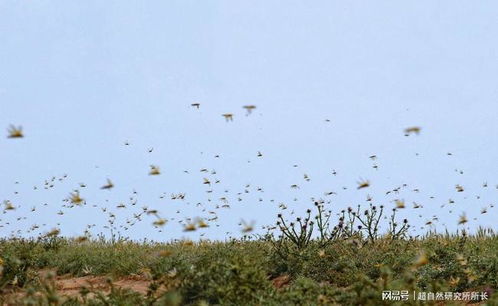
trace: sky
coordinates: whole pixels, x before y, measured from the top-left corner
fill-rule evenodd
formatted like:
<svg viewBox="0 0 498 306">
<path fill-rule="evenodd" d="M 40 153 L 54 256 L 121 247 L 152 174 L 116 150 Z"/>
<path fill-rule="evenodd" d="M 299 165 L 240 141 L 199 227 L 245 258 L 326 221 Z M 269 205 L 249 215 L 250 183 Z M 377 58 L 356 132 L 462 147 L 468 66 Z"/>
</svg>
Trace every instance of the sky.
<svg viewBox="0 0 498 306">
<path fill-rule="evenodd" d="M 310 197 L 325 199 L 333 212 L 360 204 L 366 208 L 365 196 L 371 195 L 375 204 L 394 207 L 394 199 L 404 199 L 408 208 L 398 212 L 400 218 L 408 217 L 415 233 L 435 215 L 438 219 L 432 229 L 454 231 L 462 228 L 495 227 L 496 209 L 490 206 L 497 202 L 498 147 L 492 140 L 497 129 L 498 34 L 497 3 L 493 1 L 157 1 L 36 1 L 0 1 L 0 127 L 23 125 L 24 139 L 0 138 L 0 201 L 8 200 L 16 206 L 15 211 L 3 211 L 0 217 L 0 236 L 33 235 L 59 228 L 64 236 L 81 236 L 88 224 L 95 224 L 91 233 L 109 235 L 105 225 L 111 212 L 122 235 L 136 239 L 168 240 L 182 238 L 224 239 L 230 235 L 240 236 L 241 220 L 255 224 L 255 233 L 262 233 L 261 226 L 275 223 L 280 202 L 288 207 L 285 213 L 299 215 L 311 206 Z M 160 230 L 151 226 L 156 217 L 143 214 L 140 221 L 126 231 L 122 226 L 145 207 L 158 210 L 162 218 L 172 219 Z M 179 221 L 214 217 L 213 210 L 219 218 L 206 229 L 185 233 Z M 67 209 L 64 201 L 72 190 L 79 190 L 87 205 Z M 404 128 L 420 125 L 421 134 L 404 137 Z M 369 179 L 371 187 L 356 190 L 358 180 Z M 150 165 L 160 166 L 160 176 L 148 175 Z M 408 184 L 398 195 L 384 193 L 403 184 Z M 116 185 L 112 190 L 100 190 L 108 178 Z M 457 227 L 460 214 L 465 213 L 470 222 Z M 186 193 L 185 200 L 170 200 L 173 193 Z M 203 183 L 203 177 L 221 181 L 210 187 Z M 44 181 L 56 177 L 53 188 L 44 189 Z M 222 113 L 234 113 L 233 122 L 225 122 Z M 258 106 L 249 116 L 242 105 Z M 222 208 L 221 196 L 226 197 L 231 208 Z M 465 186 L 465 192 L 457 193 L 455 184 Z M 26 231 L 34 224 L 40 227 L 27 235 Z M 417 210 L 411 208 L 414 201 L 424 206 Z M 338 195 L 324 196 L 325 191 L 336 191 Z M 121 202 L 127 208 L 115 208 Z M 191 103 L 201 103 L 198 110 Z"/>
</svg>

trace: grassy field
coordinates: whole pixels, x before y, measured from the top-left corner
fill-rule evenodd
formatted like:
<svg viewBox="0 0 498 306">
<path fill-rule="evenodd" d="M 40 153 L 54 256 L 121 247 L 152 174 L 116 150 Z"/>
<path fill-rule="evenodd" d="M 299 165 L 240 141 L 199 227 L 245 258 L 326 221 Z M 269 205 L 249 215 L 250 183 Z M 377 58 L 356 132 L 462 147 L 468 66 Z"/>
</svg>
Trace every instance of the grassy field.
<svg viewBox="0 0 498 306">
<path fill-rule="evenodd" d="M 382 290 L 401 290 L 435 292 L 486 292 L 491 295 L 488 301 L 472 301 L 477 304 L 498 305 L 498 297 L 491 292 L 498 287 L 498 236 L 482 231 L 475 235 L 431 235 L 417 239 L 396 239 L 386 236 L 370 241 L 366 239 L 339 239 L 325 243 L 319 239 L 312 239 L 300 246 L 290 239 L 279 239 L 264 237 L 217 242 L 203 241 L 198 242 L 182 241 L 171 243 L 143 243 L 120 241 L 77 240 L 54 236 L 28 240 L 8 239 L 0 241 L 1 299 L 4 304 L 51 305 L 207 305 L 217 304 L 226 305 L 395 305 L 394 301 L 382 301 Z M 443 301 L 425 302 L 411 299 L 403 305 L 433 304 L 446 305 L 468 303 L 461 301 Z"/>
</svg>

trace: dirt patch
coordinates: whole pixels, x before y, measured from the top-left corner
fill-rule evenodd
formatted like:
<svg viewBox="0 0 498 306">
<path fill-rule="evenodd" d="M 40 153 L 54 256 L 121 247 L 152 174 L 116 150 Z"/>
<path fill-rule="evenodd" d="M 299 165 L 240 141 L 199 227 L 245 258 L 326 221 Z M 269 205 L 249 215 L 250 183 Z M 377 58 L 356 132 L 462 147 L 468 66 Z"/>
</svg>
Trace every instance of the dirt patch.
<svg viewBox="0 0 498 306">
<path fill-rule="evenodd" d="M 38 272 L 40 279 L 50 282 L 55 281 L 55 288 L 59 296 L 72 297 L 79 297 L 82 289 L 86 288 L 92 291 L 107 294 L 111 291 L 110 277 L 104 276 L 93 276 L 91 275 L 79 277 L 68 275 L 56 275 L 56 271 L 52 270 L 42 270 Z M 130 276 L 112 279 L 112 285 L 117 288 L 133 291 L 143 295 L 147 294 L 151 280 L 139 275 Z M 11 301 L 15 301 L 24 297 L 26 293 L 24 290 L 12 288 L 10 291 L 7 287 L 3 294 L 4 305 L 17 305 L 14 303 L 9 302 Z M 89 297 L 93 297 L 93 293 L 89 293 Z"/>
<path fill-rule="evenodd" d="M 82 288 L 87 288 L 103 292 L 108 293 L 111 287 L 109 282 L 109 278 L 104 276 L 85 276 L 81 277 L 61 276 L 55 278 L 56 287 L 60 294 L 63 295 L 73 296 L 78 295 Z M 151 281 L 148 280 L 142 277 L 136 276 L 138 277 L 129 277 L 112 280 L 113 287 L 131 290 L 142 294 L 146 294 Z"/>
<path fill-rule="evenodd" d="M 275 288 L 279 289 L 289 284 L 291 280 L 291 277 L 288 275 L 281 275 L 271 280 Z"/>
</svg>

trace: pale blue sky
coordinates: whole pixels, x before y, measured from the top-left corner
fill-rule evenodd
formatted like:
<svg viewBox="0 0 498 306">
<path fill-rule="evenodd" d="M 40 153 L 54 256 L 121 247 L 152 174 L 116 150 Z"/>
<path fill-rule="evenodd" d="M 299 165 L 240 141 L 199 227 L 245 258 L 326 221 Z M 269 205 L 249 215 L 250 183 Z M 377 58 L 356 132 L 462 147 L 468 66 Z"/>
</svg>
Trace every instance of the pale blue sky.
<svg viewBox="0 0 498 306">
<path fill-rule="evenodd" d="M 297 212 L 307 208 L 310 196 L 323 197 L 323 191 L 337 191 L 339 195 L 329 197 L 335 210 L 364 201 L 367 193 L 373 195 L 375 202 L 392 208 L 395 197 L 424 204 L 424 209 L 401 211 L 415 224 L 423 224 L 435 214 L 453 230 L 461 213 L 467 212 L 470 229 L 478 225 L 493 226 L 496 208 L 481 216 L 479 209 L 497 201 L 498 146 L 493 142 L 498 126 L 497 82 L 498 78 L 498 3 L 490 1 L 209 1 L 0 1 L 0 127 L 23 125 L 26 136 L 23 140 L 0 137 L 0 200 L 9 200 L 20 208 L 0 216 L 0 235 L 46 222 L 40 233 L 58 226 L 65 235 L 80 235 L 88 222 L 103 225 L 106 216 L 90 205 L 106 206 L 118 215 L 118 225 L 145 206 L 158 209 L 164 217 L 176 217 L 159 233 L 151 227 L 154 217 L 147 216 L 127 234 L 135 238 L 167 239 L 200 235 L 184 233 L 176 221 L 186 217 L 207 217 L 195 203 L 200 202 L 211 211 L 227 189 L 231 209 L 218 209 L 219 223 L 204 231 L 211 238 L 223 238 L 226 231 L 238 234 L 240 218 L 261 225 L 273 223 L 281 201 Z M 56 214 L 71 190 L 78 188 L 89 205 L 66 210 L 63 217 Z M 213 194 L 207 194 L 200 168 L 215 169 L 221 183 L 213 186 Z M 120 202 L 126 203 L 134 188 L 138 193 L 138 205 L 119 210 L 114 207 Z M 68 178 L 48 191 L 42 188 L 44 180 L 68 174 Z M 185 203 L 158 198 L 163 193 L 187 193 Z M 403 128 L 415 125 L 423 127 L 419 137 L 403 137 Z M 406 182 L 409 186 L 401 195 L 385 196 L 385 191 Z M 360 177 L 372 180 L 372 188 L 358 191 L 355 187 Z M 158 164 L 164 173 L 157 177 L 147 176 L 149 164 Z M 235 198 L 248 182 L 252 188 L 241 203 Z M 110 177 L 117 187 L 110 192 L 98 189 Z M 242 106 L 248 104 L 258 105 L 252 116 L 246 116 Z M 221 113 L 234 112 L 234 121 L 226 124 Z M 368 156 L 377 154 L 379 170 L 374 170 Z M 457 202 L 449 209 L 439 207 L 451 198 Z M 455 183 L 466 187 L 465 193 L 455 193 Z M 199 111 L 189 106 L 194 102 L 202 103 Z M 300 190 L 290 190 L 291 184 L 300 184 Z M 487 190 L 480 187 L 485 180 L 490 184 Z M 311 182 L 303 181 L 304 172 L 310 176 Z M 456 168 L 466 171 L 462 176 L 455 172 Z M 408 191 L 419 187 L 419 195 Z M 254 191 L 262 186 L 264 193 Z"/>
</svg>

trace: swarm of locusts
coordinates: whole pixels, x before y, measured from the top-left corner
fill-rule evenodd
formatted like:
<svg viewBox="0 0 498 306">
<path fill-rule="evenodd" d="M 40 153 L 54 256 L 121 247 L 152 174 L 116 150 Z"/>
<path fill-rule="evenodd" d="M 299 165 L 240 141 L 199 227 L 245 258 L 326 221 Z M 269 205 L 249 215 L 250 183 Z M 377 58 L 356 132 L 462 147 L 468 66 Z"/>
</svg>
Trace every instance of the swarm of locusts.
<svg viewBox="0 0 498 306">
<path fill-rule="evenodd" d="M 114 206 L 121 211 L 131 211 L 124 224 L 117 224 L 116 213 L 107 205 L 88 201 L 82 197 L 80 189 L 88 189 L 86 183 L 79 182 L 79 188 L 69 192 L 69 196 L 64 201 L 71 205 L 64 204 L 57 214 L 63 217 L 67 209 L 75 209 L 75 207 L 91 205 L 107 216 L 107 224 L 104 228 L 111 229 L 121 232 L 125 232 L 149 219 L 144 216 L 156 216 L 155 220 L 150 221 L 152 226 L 160 232 L 178 221 L 182 227 L 183 232 L 191 232 L 202 231 L 201 237 L 206 236 L 206 231 L 219 227 L 219 211 L 232 208 L 234 203 L 244 203 L 244 195 L 255 192 L 261 194 L 258 198 L 258 202 L 278 203 L 275 199 L 266 199 L 262 198 L 263 188 L 259 187 L 255 188 L 248 184 L 240 191 L 232 194 L 226 187 L 223 195 L 216 200 L 211 196 L 222 183 L 215 169 L 203 168 L 198 171 L 204 174 L 201 180 L 201 185 L 207 187 L 205 191 L 208 196 L 206 200 L 198 202 L 194 205 L 199 214 L 188 216 L 184 219 L 173 216 L 161 216 L 160 208 L 150 209 L 146 204 L 141 210 L 139 206 L 138 193 L 135 189 L 130 196 L 128 203 L 121 201 Z M 24 138 L 23 127 L 11 124 L 8 129 L 7 138 L 14 139 Z M 249 222 L 243 221 L 238 224 L 242 234 L 246 235 L 256 231 L 255 220 Z M 50 190 L 56 187 L 58 181 L 62 182 L 68 178 L 67 174 L 59 178 L 54 176 L 46 180 L 43 186 L 45 190 Z M 180 201 L 188 206 L 192 205 L 189 195 L 184 192 L 173 192 L 170 199 L 176 201 Z M 384 192 L 386 196 L 395 195 L 410 188 L 407 184 L 402 184 Z M 356 187 L 358 192 L 372 188 L 371 180 L 360 178 Z M 408 207 L 404 199 L 397 198 L 393 200 L 392 208 L 394 212 Z M 3 210 L 4 214 L 10 211 L 17 211 L 22 205 L 14 206 L 10 199 L 5 199 Z M 403 129 L 404 135 L 420 135 L 422 129 L 418 126 L 412 126 Z M 158 165 L 151 164 L 148 172 L 149 176 L 158 176 L 163 174 Z M 422 227 L 431 230 L 439 220 L 438 216 L 434 216 L 429 220 L 421 222 L 426 225 Z M 375 170 L 379 170 L 379 154 L 368 154 L 368 158 L 375 164 L 371 165 Z M 106 183 L 99 189 L 110 191 L 116 189 L 113 180 L 106 178 Z M 248 116 L 254 113 L 257 109 L 256 105 L 248 104 L 242 106 Z M 456 223 L 462 227 L 469 221 L 463 211 Z M 221 114 L 228 123 L 234 121 L 235 114 L 231 112 Z M 40 230 L 40 225 L 34 224 L 28 228 L 24 234 L 30 234 Z M 290 190 L 295 190 L 294 195 L 301 190 L 301 182 L 296 182 L 290 185 Z M 278 230 L 278 227 L 262 224 L 258 231 Z M 323 193 L 327 197 L 338 196 L 339 190 L 328 190 Z M 281 202 L 277 206 L 284 214 L 290 204 Z M 305 183 L 312 183 L 311 177 L 306 173 L 301 173 Z M 189 105 L 197 110 L 202 110 L 201 102 L 194 102 Z M 459 193 L 465 193 L 465 188 L 460 184 L 456 184 L 455 190 Z M 482 215 L 495 206 L 490 205 L 480 209 Z M 368 203 L 372 203 L 377 201 L 368 193 L 366 197 Z M 255 150 L 257 158 L 263 159 L 265 155 L 259 150 Z M 87 232 L 98 225 L 89 222 L 86 229 Z M 0 220 L 0 226 L 5 227 L 13 224 Z M 37 205 L 31 208 L 31 213 L 40 212 Z M 419 193 L 421 189 L 412 185 L 411 191 Z M 423 208 L 420 204 L 413 202 L 413 209 Z M 176 214 L 181 214 L 183 209 L 177 205 Z M 217 153 L 213 158 L 222 159 L 222 154 Z M 126 148 L 133 146 L 129 141 L 125 141 Z M 449 199 L 450 207 L 454 206 L 455 200 Z M 337 177 L 337 170 L 332 170 L 332 175 Z M 146 151 L 151 154 L 154 149 L 150 147 Z M 158 198 L 165 199 L 166 191 Z M 91 194 L 90 190 L 84 190 L 84 194 Z M 23 234 L 20 229 L 16 231 L 18 235 Z M 343 186 L 341 190 L 345 191 L 349 187 Z M 26 215 L 18 220 L 27 220 Z M 185 170 L 184 173 L 189 175 L 191 171 Z M 487 188 L 487 182 L 483 184 L 483 188 Z M 39 186 L 34 186 L 33 190 L 38 190 Z M 300 201 L 296 195 L 294 202 Z M 324 200 L 327 205 L 332 200 Z M 48 203 L 44 203 L 42 207 L 48 207 Z M 446 156 L 453 156 L 449 151 Z M 298 168 L 297 163 L 291 167 Z M 329 118 L 324 122 L 330 122 Z M 294 215 L 294 209 L 290 215 Z M 422 218 L 421 213 L 417 217 Z M 336 212 L 337 217 L 341 214 Z M 445 203 L 441 207 L 446 207 Z M 344 224 L 344 220 L 339 223 Z"/>
</svg>

